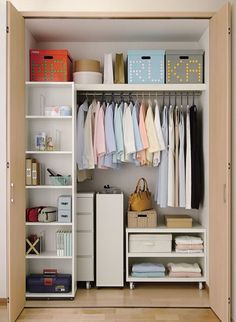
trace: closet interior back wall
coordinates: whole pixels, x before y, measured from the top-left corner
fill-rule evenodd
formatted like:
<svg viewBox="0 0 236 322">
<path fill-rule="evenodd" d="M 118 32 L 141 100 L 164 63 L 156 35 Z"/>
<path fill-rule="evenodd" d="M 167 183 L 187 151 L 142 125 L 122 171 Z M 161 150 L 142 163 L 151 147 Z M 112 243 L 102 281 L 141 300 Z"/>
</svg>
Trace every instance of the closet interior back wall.
<svg viewBox="0 0 236 322">
<path fill-rule="evenodd" d="M 56 41 L 46 41 L 42 39 L 37 42 L 28 29 L 26 36 L 26 62 L 29 62 L 29 48 L 42 49 L 68 49 L 71 55 L 73 60 L 82 59 L 96 59 L 101 61 L 101 72 L 103 68 L 103 61 L 104 53 L 113 53 L 113 59 L 115 54 L 123 52 L 125 61 L 126 61 L 126 54 L 128 50 L 137 49 L 203 49 L 205 52 L 205 65 L 204 63 L 205 72 L 204 79 L 208 89 L 208 30 L 207 28 L 198 40 L 189 38 L 185 40 L 182 37 L 181 41 L 163 41 L 163 37 L 161 41 L 147 41 L 140 35 L 140 40 L 132 41 L 81 41 L 77 42 L 67 41 L 60 42 Z M 148 182 L 150 190 L 153 194 L 155 193 L 157 177 L 157 169 L 152 167 L 137 167 L 134 165 L 124 164 L 121 169 L 101 170 L 98 169 L 94 170 L 93 179 L 82 183 L 78 183 L 77 191 L 100 191 L 106 183 L 119 188 L 125 193 L 125 205 L 127 208 L 127 197 L 134 189 L 138 178 L 145 177 Z M 200 221 L 207 230 L 208 228 L 208 170 L 208 162 L 209 158 L 208 154 L 209 148 L 208 139 L 209 123 L 208 110 L 209 106 L 208 91 L 207 90 L 198 97 L 195 97 L 195 102 L 201 114 L 203 125 L 203 143 L 204 165 L 204 201 L 199 210 L 186 210 L 182 208 L 160 208 L 155 204 L 158 214 L 191 214 L 195 219 Z M 26 79 L 29 80 L 29 65 L 26 63 Z M 161 108 L 163 104 L 162 97 L 158 97 Z M 192 96 L 190 95 L 188 104 L 192 105 Z M 168 105 L 168 92 L 165 101 Z M 173 97 L 170 103 L 174 104 L 175 100 Z M 180 104 L 180 98 L 177 98 L 177 104 Z M 183 98 L 183 104 L 186 104 L 186 98 Z M 148 92 L 144 98 L 148 99 Z M 131 97 L 135 99 L 135 93 Z M 84 37 L 86 40 L 86 33 Z"/>
</svg>

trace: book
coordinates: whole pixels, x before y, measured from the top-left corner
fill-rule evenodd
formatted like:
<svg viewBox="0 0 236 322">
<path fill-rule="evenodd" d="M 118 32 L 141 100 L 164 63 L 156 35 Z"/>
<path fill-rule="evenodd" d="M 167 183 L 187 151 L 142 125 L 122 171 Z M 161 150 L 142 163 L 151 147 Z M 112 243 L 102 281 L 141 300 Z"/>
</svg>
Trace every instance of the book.
<svg viewBox="0 0 236 322">
<path fill-rule="evenodd" d="M 34 159 L 34 162 L 32 162 L 32 185 L 40 185 L 40 164 L 36 161 Z"/>
<path fill-rule="evenodd" d="M 30 159 L 26 159 L 25 166 L 25 173 L 26 185 L 32 185 L 32 162 L 33 160 L 29 158 Z"/>
</svg>

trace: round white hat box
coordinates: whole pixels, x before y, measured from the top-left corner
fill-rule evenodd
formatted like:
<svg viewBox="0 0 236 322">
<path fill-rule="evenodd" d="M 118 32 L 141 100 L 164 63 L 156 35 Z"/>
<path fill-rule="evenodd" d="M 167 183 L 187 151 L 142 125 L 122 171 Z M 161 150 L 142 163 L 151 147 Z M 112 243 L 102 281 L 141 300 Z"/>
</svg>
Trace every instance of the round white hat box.
<svg viewBox="0 0 236 322">
<path fill-rule="evenodd" d="M 73 75 L 73 79 L 75 83 L 80 84 L 101 84 L 102 82 L 102 73 L 96 72 L 90 72 L 84 71 L 82 72 L 74 72 Z"/>
</svg>

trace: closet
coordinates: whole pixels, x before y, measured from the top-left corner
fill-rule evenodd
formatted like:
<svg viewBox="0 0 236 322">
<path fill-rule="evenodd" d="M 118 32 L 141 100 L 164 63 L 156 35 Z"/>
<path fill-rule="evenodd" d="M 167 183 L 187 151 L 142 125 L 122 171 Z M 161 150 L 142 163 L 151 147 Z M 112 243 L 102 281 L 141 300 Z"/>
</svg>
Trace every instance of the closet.
<svg viewBox="0 0 236 322">
<path fill-rule="evenodd" d="M 95 14 L 81 18 L 79 15 L 70 19 L 44 17 L 43 13 L 36 18 L 32 12 L 30 17 L 24 17 L 9 4 L 8 17 L 8 133 L 8 191 L 9 299 L 9 322 L 15 321 L 25 304 L 25 275 L 30 266 L 33 273 L 38 267 L 32 262 L 46 259 L 25 259 L 25 208 L 29 202 L 29 189 L 25 189 L 25 171 L 24 164 L 26 154 L 36 156 L 25 144 L 27 136 L 26 130 L 35 120 L 25 117 L 26 106 L 30 106 L 27 91 L 40 85 L 26 83 L 29 79 L 29 48 L 46 49 L 68 49 L 74 60 L 89 57 L 103 61 L 104 52 L 126 52 L 130 49 L 203 49 L 205 53 L 205 83 L 198 85 L 132 85 L 128 84 L 118 85 L 101 84 L 95 85 L 71 85 L 72 97 L 76 100 L 70 104 L 74 107 L 83 96 L 93 97 L 94 93 L 129 93 L 140 98 L 158 97 L 160 105 L 172 94 L 175 100 L 175 93 L 182 92 L 185 105 L 188 93 L 190 104 L 193 97 L 202 114 L 203 126 L 204 178 L 204 198 L 203 205 L 199 210 L 165 209 L 156 208 L 161 220 L 164 214 L 187 213 L 201 224 L 202 233 L 207 246 L 204 257 L 199 261 L 205 261 L 204 278 L 209 296 L 210 307 L 214 310 L 221 320 L 225 322 L 230 320 L 231 283 L 230 268 L 230 244 L 231 188 L 230 184 L 231 170 L 231 129 L 230 72 L 231 33 L 230 8 L 228 4 L 217 13 L 207 14 L 189 14 L 187 18 L 185 14 L 169 14 L 153 13 L 147 17 L 140 13 L 127 16 L 106 14 L 108 19 L 101 19 L 104 15 Z M 155 193 L 156 168 L 137 168 L 131 165 L 125 165 L 119 170 L 94 171 L 92 180 L 76 185 L 76 174 L 74 160 L 74 135 L 72 131 L 72 146 L 65 146 L 64 153 L 56 155 L 39 154 L 35 157 L 45 158 L 51 162 L 65 164 L 72 177 L 72 188 L 73 203 L 75 208 L 76 188 L 78 193 L 99 191 L 106 184 L 120 188 L 126 197 L 125 210 L 127 207 L 127 197 L 134 189 L 137 179 L 142 176 L 148 180 L 151 192 Z M 72 258 L 65 258 L 61 261 L 73 275 L 73 281 L 76 282 L 77 261 L 74 256 L 93 256 L 89 254 L 76 254 L 76 222 L 75 209 L 74 207 L 72 222 L 74 248 Z M 30 191 L 31 195 L 36 194 L 31 198 L 33 207 L 38 199 L 49 198 L 51 192 L 43 194 Z M 71 120 L 55 120 L 60 123 L 73 121 L 73 116 Z M 74 130 L 67 122 L 67 131 Z M 53 121 L 47 120 L 50 128 Z M 46 263 L 42 261 L 40 265 L 44 267 Z M 90 272 L 92 281 L 94 272 Z M 178 104 L 181 97 L 176 97 Z M 77 198 L 83 198 L 81 193 Z M 127 237 L 130 231 L 126 231 Z M 56 258 L 52 261 L 60 261 Z"/>
</svg>

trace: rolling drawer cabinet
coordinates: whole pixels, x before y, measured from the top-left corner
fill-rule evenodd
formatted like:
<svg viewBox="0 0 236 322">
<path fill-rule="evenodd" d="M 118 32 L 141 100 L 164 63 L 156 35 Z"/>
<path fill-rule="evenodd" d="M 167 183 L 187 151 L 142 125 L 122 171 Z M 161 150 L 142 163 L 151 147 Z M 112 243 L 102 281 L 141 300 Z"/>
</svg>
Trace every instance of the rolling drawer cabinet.
<svg viewBox="0 0 236 322">
<path fill-rule="evenodd" d="M 123 194 L 102 194 L 98 193 L 96 196 L 96 287 L 124 287 L 124 218 Z"/>
<path fill-rule="evenodd" d="M 78 193 L 76 198 L 77 202 L 77 209 L 76 213 L 77 225 L 77 281 L 86 281 L 86 288 L 90 288 L 90 282 L 94 282 L 94 193 Z"/>
</svg>

